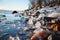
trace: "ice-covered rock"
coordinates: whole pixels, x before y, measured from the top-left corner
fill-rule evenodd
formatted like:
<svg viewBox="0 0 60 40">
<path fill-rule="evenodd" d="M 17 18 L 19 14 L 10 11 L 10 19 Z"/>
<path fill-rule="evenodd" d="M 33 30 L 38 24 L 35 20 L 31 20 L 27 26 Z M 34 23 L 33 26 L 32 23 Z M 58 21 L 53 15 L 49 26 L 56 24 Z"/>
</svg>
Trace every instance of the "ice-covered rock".
<svg viewBox="0 0 60 40">
<path fill-rule="evenodd" d="M 20 40 L 19 36 L 17 34 L 15 40 Z"/>
<path fill-rule="evenodd" d="M 45 8 L 41 8 L 43 9 L 37 10 L 38 11 L 42 14 L 46 14 L 46 10 L 48 9 Z"/>
<path fill-rule="evenodd" d="M 35 25 L 36 28 L 40 28 L 41 26 L 41 24 L 38 20 Z"/>
<path fill-rule="evenodd" d="M 31 17 L 28 22 L 29 25 L 33 25 L 33 19 Z"/>
<path fill-rule="evenodd" d="M 42 20 L 40 21 L 41 25 L 44 25 L 44 20 Z"/>
<path fill-rule="evenodd" d="M 40 14 L 37 19 L 40 19 L 45 17 L 47 15 L 43 14 Z"/>
<path fill-rule="evenodd" d="M 24 31 L 29 30 L 29 28 L 28 27 L 24 27 Z"/>
<path fill-rule="evenodd" d="M 48 17 L 56 17 L 60 16 L 60 13 L 54 12 L 50 14 L 49 13 Z"/>
<path fill-rule="evenodd" d="M 45 31 L 41 28 L 36 28 L 38 29 L 34 30 L 34 34 L 35 33 L 43 31 Z"/>
</svg>

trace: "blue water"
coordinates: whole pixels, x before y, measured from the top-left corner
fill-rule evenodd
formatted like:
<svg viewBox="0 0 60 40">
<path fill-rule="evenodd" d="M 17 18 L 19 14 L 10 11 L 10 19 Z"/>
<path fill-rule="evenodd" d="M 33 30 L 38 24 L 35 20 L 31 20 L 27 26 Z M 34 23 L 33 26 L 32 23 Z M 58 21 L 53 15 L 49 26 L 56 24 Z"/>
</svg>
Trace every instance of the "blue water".
<svg viewBox="0 0 60 40">
<path fill-rule="evenodd" d="M 3 14 L 7 16 L 6 17 L 9 21 L 14 22 L 14 20 L 21 20 L 13 24 L 17 25 L 16 26 L 16 28 L 12 28 L 12 24 L 6 24 L 7 25 L 3 27 L 3 26 L 1 25 L 6 23 L 7 20 L 5 20 L 1 22 L 0 23 L 0 29 L 4 31 L 2 33 L 0 30 L 0 36 L 4 34 L 5 33 L 6 33 L 8 34 L 1 37 L 3 38 L 0 38 L 0 40 L 7 40 L 10 35 L 13 36 L 17 36 L 15 35 L 19 33 L 17 32 L 21 32 L 23 30 L 19 30 L 17 29 L 18 25 L 20 27 L 25 27 L 25 23 L 21 22 L 22 21 L 24 16 L 18 17 L 20 16 L 15 17 L 14 14 Z M 7 28 L 10 28 L 8 31 Z M 3 17 L 2 16 L 2 18 L 3 18 Z M 20 35 L 19 36 L 20 38 Z"/>
</svg>

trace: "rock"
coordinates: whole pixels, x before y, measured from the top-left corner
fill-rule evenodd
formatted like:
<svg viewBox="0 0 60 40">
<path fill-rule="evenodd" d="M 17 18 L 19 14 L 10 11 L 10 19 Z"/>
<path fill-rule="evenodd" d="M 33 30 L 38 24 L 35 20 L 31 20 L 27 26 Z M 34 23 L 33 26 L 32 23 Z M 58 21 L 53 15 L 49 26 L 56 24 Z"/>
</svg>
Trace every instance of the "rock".
<svg viewBox="0 0 60 40">
<path fill-rule="evenodd" d="M 24 27 L 24 31 L 26 31 L 30 29 L 28 27 Z"/>
<path fill-rule="evenodd" d="M 29 20 L 29 18 L 25 18 L 24 22 L 27 23 Z"/>
<path fill-rule="evenodd" d="M 35 33 L 43 31 L 45 31 L 41 28 L 36 28 L 38 29 L 34 30 L 34 34 Z"/>
<path fill-rule="evenodd" d="M 43 26 L 45 24 L 44 20 L 40 20 L 41 25 Z"/>
<path fill-rule="evenodd" d="M 25 32 L 22 31 L 18 33 L 21 35 L 25 35 Z"/>
<path fill-rule="evenodd" d="M 41 24 L 38 20 L 37 23 L 35 25 L 36 28 L 40 28 L 41 26 Z"/>
<path fill-rule="evenodd" d="M 18 17 L 17 13 L 15 16 L 16 17 Z M 19 17 L 20 17 L 20 16 L 19 15 Z"/>
<path fill-rule="evenodd" d="M 3 27 L 7 25 L 6 24 L 2 24 Z"/>
<path fill-rule="evenodd" d="M 11 36 L 10 35 L 8 40 L 14 40 L 14 37 Z"/>
<path fill-rule="evenodd" d="M 20 39 L 18 35 L 17 34 L 14 40 L 20 40 Z"/>
<path fill-rule="evenodd" d="M 26 36 L 26 37 L 30 38 L 32 36 L 32 32 L 29 32 L 25 34 Z"/>
<path fill-rule="evenodd" d="M 28 24 L 27 28 L 29 29 L 26 30 L 35 30 L 36 28 L 34 25 L 30 26 Z"/>
<path fill-rule="evenodd" d="M 12 28 L 16 28 L 16 25 L 14 24 L 12 24 Z"/>
<path fill-rule="evenodd" d="M 4 30 L 2 29 L 0 29 L 0 32 L 4 32 Z"/>
<path fill-rule="evenodd" d="M 6 15 L 3 15 L 3 17 L 6 17 Z"/>
<path fill-rule="evenodd" d="M 7 20 L 7 18 L 0 18 L 0 22 L 1 21 Z"/>
<path fill-rule="evenodd" d="M 6 20 L 6 24 L 13 24 L 15 22 L 7 21 Z"/>
<path fill-rule="evenodd" d="M 59 15 L 58 20 L 60 20 L 60 16 Z"/>
<path fill-rule="evenodd" d="M 29 25 L 33 25 L 33 19 L 31 17 L 28 22 Z"/>
<path fill-rule="evenodd" d="M 8 30 L 10 30 L 9 26 L 7 29 Z"/>
<path fill-rule="evenodd" d="M 37 18 L 40 14 L 40 12 L 38 10 L 36 13 Z"/>
<path fill-rule="evenodd" d="M 51 23 L 55 23 L 55 20 L 51 20 Z"/>
<path fill-rule="evenodd" d="M 18 30 L 22 28 L 21 27 L 17 27 Z"/>
<path fill-rule="evenodd" d="M 50 14 L 49 13 L 48 17 L 56 17 L 60 16 L 60 13 L 54 12 Z"/>
<path fill-rule="evenodd" d="M 46 16 L 45 14 L 40 14 L 38 17 L 38 19 L 40 19 Z"/>
<path fill-rule="evenodd" d="M 31 39 L 27 39 L 25 40 L 29 40 Z"/>
<path fill-rule="evenodd" d="M 13 11 L 12 14 L 19 13 L 17 11 Z"/>
<path fill-rule="evenodd" d="M 1 34 L 0 37 L 1 38 L 4 36 L 8 35 L 8 33 L 3 33 L 5 34 Z"/>
<path fill-rule="evenodd" d="M 2 22 L 1 19 L 0 22 Z"/>
<path fill-rule="evenodd" d="M 48 38 L 48 40 L 52 40 L 52 35 L 49 35 Z"/>
</svg>

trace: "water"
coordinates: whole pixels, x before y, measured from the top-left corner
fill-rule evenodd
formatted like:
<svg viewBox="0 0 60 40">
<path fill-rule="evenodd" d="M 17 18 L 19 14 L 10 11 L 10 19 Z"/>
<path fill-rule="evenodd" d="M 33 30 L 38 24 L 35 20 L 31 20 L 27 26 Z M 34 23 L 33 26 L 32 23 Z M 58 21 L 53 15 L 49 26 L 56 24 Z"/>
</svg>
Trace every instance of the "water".
<svg viewBox="0 0 60 40">
<path fill-rule="evenodd" d="M 18 30 L 17 27 L 20 27 L 24 28 L 25 27 L 25 23 L 21 22 L 23 20 L 23 16 L 19 17 L 20 16 L 15 17 L 14 14 L 3 14 L 6 15 L 7 20 L 5 20 L 1 22 L 0 23 L 0 36 L 4 34 L 7 33 L 6 35 L 2 36 L 2 38 L 0 37 L 0 40 L 7 40 L 10 35 L 14 37 L 16 36 L 16 34 L 20 35 L 17 33 L 22 32 L 22 30 Z M 21 20 L 13 24 L 13 25 L 17 26 L 14 28 L 12 28 L 12 24 L 6 24 L 6 26 L 2 26 L 3 23 L 4 25 L 7 21 L 8 20 L 12 22 L 14 22 L 16 20 Z M 4 32 L 1 31 L 2 29 L 3 31 Z M 4 18 L 3 16 L 2 18 Z M 20 36 L 19 35 L 19 37 L 20 37 Z"/>
</svg>

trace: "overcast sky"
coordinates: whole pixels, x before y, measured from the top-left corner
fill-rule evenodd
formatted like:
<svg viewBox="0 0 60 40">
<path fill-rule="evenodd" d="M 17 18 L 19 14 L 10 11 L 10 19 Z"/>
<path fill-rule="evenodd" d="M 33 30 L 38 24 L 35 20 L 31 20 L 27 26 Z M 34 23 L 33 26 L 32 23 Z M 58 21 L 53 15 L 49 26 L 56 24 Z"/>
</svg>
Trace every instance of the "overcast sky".
<svg viewBox="0 0 60 40">
<path fill-rule="evenodd" d="M 1 9 L 6 10 L 24 10 L 28 8 L 29 1 L 27 0 L 0 0 L 0 11 Z"/>
</svg>

